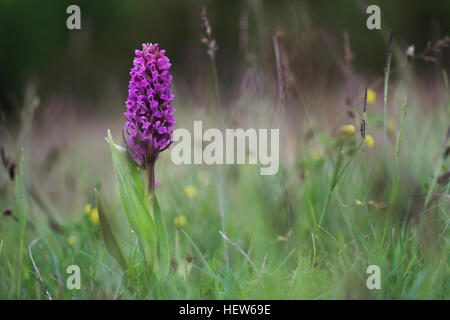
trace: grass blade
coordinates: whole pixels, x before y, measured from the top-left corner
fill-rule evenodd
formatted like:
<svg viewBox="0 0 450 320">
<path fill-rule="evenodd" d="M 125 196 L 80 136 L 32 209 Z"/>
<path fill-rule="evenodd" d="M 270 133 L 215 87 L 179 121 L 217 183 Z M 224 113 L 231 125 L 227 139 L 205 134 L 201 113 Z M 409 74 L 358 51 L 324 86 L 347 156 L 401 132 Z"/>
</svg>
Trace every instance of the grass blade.
<svg viewBox="0 0 450 320">
<path fill-rule="evenodd" d="M 161 210 L 155 194 L 152 198 L 153 206 L 153 211 L 157 230 L 158 240 L 158 249 L 159 267 L 160 275 L 164 277 L 167 275 L 170 269 L 170 252 L 167 233 L 166 226 L 162 217 Z"/>
<path fill-rule="evenodd" d="M 107 250 L 116 260 L 122 268 L 124 270 L 126 270 L 128 265 L 125 256 L 113 231 L 112 226 L 106 213 L 105 207 L 100 195 L 98 191 L 95 188 L 95 196 L 96 204 L 98 211 L 101 229 L 102 236 Z"/>
<path fill-rule="evenodd" d="M 17 275 L 17 298 L 20 299 L 22 280 L 24 265 L 23 257 L 26 249 L 25 240 L 26 242 L 26 229 L 28 218 L 28 204 L 26 196 L 26 188 L 24 183 L 23 174 L 24 159 L 22 150 L 20 158 L 20 163 L 17 177 L 15 183 L 15 191 L 16 211 L 18 215 L 19 227 L 19 249 L 18 264 L 16 269 Z"/>
</svg>

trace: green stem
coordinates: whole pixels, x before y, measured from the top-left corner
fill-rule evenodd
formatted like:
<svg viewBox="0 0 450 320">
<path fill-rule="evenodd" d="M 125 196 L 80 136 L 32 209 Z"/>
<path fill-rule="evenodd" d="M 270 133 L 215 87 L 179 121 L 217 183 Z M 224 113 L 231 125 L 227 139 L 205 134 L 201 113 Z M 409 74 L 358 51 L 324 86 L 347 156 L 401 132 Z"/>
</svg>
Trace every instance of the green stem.
<svg viewBox="0 0 450 320">
<path fill-rule="evenodd" d="M 155 162 L 157 161 L 150 161 L 148 164 L 147 168 L 148 180 L 148 188 L 149 194 L 151 197 L 154 193 L 155 187 L 155 172 L 154 174 L 155 168 Z"/>
<path fill-rule="evenodd" d="M 399 174 L 399 162 L 400 146 L 403 134 L 407 112 L 408 102 L 407 104 L 407 99 L 405 96 L 405 101 L 403 107 L 403 115 L 402 117 L 400 130 L 397 137 L 396 150 L 395 166 L 394 173 L 394 179 L 391 192 L 390 205 L 390 207 L 392 207 L 395 201 L 398 189 L 400 175 Z"/>
<path fill-rule="evenodd" d="M 326 214 L 328 210 L 331 197 L 331 195 L 337 183 L 338 177 L 339 168 L 342 161 L 342 150 L 343 146 L 341 145 L 336 163 L 334 167 L 327 195 L 324 206 L 322 210 L 318 225 L 321 226 L 321 225 Z"/>
<path fill-rule="evenodd" d="M 387 51 L 387 56 L 385 73 L 384 86 L 384 112 L 383 116 L 384 126 L 383 145 L 383 149 L 385 155 L 386 154 L 387 136 L 387 102 L 388 96 L 389 78 L 391 66 L 391 48 L 393 35 L 393 31 L 391 29 L 388 42 Z"/>
<path fill-rule="evenodd" d="M 448 102 L 448 115 L 450 118 L 450 97 L 449 88 L 448 77 L 447 73 L 445 69 L 442 70 L 444 85 L 445 91 Z"/>
<path fill-rule="evenodd" d="M 212 57 L 211 59 L 214 82 L 215 96 L 215 104 L 220 105 L 220 92 L 218 76 L 217 70 L 216 66 L 215 61 Z"/>
<path fill-rule="evenodd" d="M 387 103 L 388 95 L 389 77 L 391 61 L 391 57 L 389 55 L 388 59 L 388 63 L 387 68 L 385 73 L 384 88 L 384 110 L 383 119 L 384 123 L 383 136 L 383 145 L 384 151 L 386 151 L 387 131 Z"/>
<path fill-rule="evenodd" d="M 324 218 L 328 210 L 332 192 L 333 192 L 339 181 L 348 167 L 355 157 L 361 147 L 362 142 L 358 147 L 353 155 L 347 161 L 343 166 L 342 170 L 340 170 L 343 158 L 343 154 L 342 152 L 343 146 L 342 144 L 339 150 L 339 154 L 333 171 L 332 178 L 330 182 L 330 185 L 325 202 L 325 204 L 322 210 L 318 225 L 320 229 Z"/>
</svg>

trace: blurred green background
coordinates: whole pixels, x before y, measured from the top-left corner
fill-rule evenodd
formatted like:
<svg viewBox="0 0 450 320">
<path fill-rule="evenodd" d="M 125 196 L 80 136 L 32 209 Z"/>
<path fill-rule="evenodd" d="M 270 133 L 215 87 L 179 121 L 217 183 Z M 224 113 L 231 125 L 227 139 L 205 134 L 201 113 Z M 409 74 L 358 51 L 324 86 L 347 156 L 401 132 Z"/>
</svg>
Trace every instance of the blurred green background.
<svg viewBox="0 0 450 320">
<path fill-rule="evenodd" d="M 89 101 L 90 109 L 105 99 L 105 89 L 114 89 L 125 100 L 128 75 L 135 49 L 143 42 L 159 42 L 173 62 L 173 70 L 176 88 L 195 95 L 201 86 L 197 82 L 198 75 L 209 70 L 208 57 L 200 42 L 200 9 L 206 4 L 214 35 L 219 45 L 217 56 L 218 73 L 224 95 L 233 96 L 239 86 L 245 60 L 240 44 L 242 33 L 242 17 L 248 17 L 249 48 L 256 56 L 256 62 L 274 68 L 272 38 L 277 29 L 283 31 L 289 54 L 294 57 L 293 68 L 299 68 L 300 78 L 314 82 L 314 76 L 326 66 L 332 80 L 334 67 L 329 68 L 336 55 L 342 56 L 342 35 L 345 30 L 349 32 L 352 49 L 355 55 L 354 65 L 361 71 L 382 73 L 385 57 L 385 38 L 390 28 L 394 29 L 397 43 L 406 47 L 414 42 L 417 51 L 423 49 L 428 41 L 441 37 L 450 31 L 450 6 L 448 1 L 372 1 L 368 2 L 355 0 L 289 1 L 228 0 L 202 1 L 173 0 L 135 1 L 106 0 L 88 1 L 63 1 L 45 0 L 35 1 L 13 0 L 0 0 L 0 7 L 0 103 L 7 114 L 20 107 L 27 82 L 31 80 L 37 84 L 39 94 L 44 100 L 51 94 L 69 94 L 79 100 Z M 381 8 L 382 32 L 367 30 L 365 9 L 370 4 L 378 4 Z M 72 3 L 81 7 L 81 30 L 70 31 L 66 27 L 66 7 Z M 315 55 L 315 60 L 307 71 L 302 63 L 295 64 L 295 59 L 306 55 Z"/>
</svg>

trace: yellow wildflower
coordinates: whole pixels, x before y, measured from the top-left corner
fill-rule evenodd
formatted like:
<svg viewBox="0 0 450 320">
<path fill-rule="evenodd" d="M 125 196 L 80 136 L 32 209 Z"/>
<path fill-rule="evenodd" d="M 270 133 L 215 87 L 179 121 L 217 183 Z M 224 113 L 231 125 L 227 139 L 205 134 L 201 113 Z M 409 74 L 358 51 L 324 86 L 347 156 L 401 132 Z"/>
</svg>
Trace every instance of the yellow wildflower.
<svg viewBox="0 0 450 320">
<path fill-rule="evenodd" d="M 375 91 L 371 89 L 368 89 L 367 92 L 367 103 L 370 104 L 374 104 L 376 101 L 377 95 Z"/>
<path fill-rule="evenodd" d="M 190 198 L 192 198 L 196 196 L 197 195 L 197 191 L 196 189 L 193 185 L 189 185 L 184 188 L 184 190 L 185 194 Z"/>
<path fill-rule="evenodd" d="M 396 128 L 396 125 L 394 121 L 390 119 L 387 122 L 387 131 L 390 132 L 394 132 Z"/>
<path fill-rule="evenodd" d="M 185 227 L 187 223 L 187 219 L 182 215 L 178 216 L 178 217 L 174 219 L 174 223 L 176 227 L 181 228 Z"/>
<path fill-rule="evenodd" d="M 372 147 L 374 143 L 374 139 L 373 138 L 371 135 L 367 134 L 365 138 L 365 141 L 367 148 L 371 148 Z"/>
<path fill-rule="evenodd" d="M 91 211 L 90 218 L 90 219 L 93 225 L 95 225 L 95 226 L 99 224 L 99 217 L 98 210 L 99 209 L 95 208 Z"/>
<path fill-rule="evenodd" d="M 348 124 L 348 125 L 341 126 L 339 130 L 340 133 L 344 135 L 352 135 L 355 131 L 355 127 L 352 125 Z"/>
<path fill-rule="evenodd" d="M 85 212 L 86 214 L 90 214 L 92 209 L 90 204 L 87 204 L 85 207 Z"/>
</svg>

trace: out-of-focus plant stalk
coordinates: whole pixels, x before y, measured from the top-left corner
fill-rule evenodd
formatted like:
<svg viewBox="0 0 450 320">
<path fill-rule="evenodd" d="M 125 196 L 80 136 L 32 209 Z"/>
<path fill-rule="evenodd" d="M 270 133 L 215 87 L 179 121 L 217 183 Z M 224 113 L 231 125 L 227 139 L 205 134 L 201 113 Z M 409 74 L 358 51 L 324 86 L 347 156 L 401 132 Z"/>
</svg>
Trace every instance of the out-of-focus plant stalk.
<svg viewBox="0 0 450 320">
<path fill-rule="evenodd" d="M 201 44 L 202 42 L 207 48 L 206 52 L 210 58 L 212 66 L 213 78 L 215 94 L 215 104 L 220 105 L 220 90 L 217 69 L 215 61 L 215 54 L 218 49 L 216 41 L 212 36 L 212 29 L 208 19 L 206 10 L 206 6 L 204 6 L 201 13 L 201 24 L 202 32 L 200 35 Z"/>
<path fill-rule="evenodd" d="M 436 186 L 442 167 L 447 156 L 446 146 L 450 138 L 450 128 L 449 128 L 444 139 L 443 147 L 443 151 L 439 157 L 434 169 L 433 174 L 433 178 L 430 186 L 428 190 L 426 195 L 424 207 L 426 208 L 428 205 L 431 199 L 431 197 Z"/>
<path fill-rule="evenodd" d="M 401 126 L 397 137 L 396 147 L 395 164 L 394 174 L 394 178 L 392 186 L 390 202 L 390 207 L 392 207 L 395 202 L 396 197 L 398 189 L 399 181 L 399 163 L 400 147 L 403 135 L 404 130 L 408 104 L 406 96 L 404 101 L 403 108 L 403 114 L 401 122 Z"/>
<path fill-rule="evenodd" d="M 332 176 L 329 187 L 326 199 L 319 220 L 318 226 L 321 227 L 324 218 L 327 213 L 332 194 L 335 188 L 343 174 L 347 168 L 354 158 L 357 153 L 357 150 L 351 157 L 345 164 L 341 169 L 342 164 L 344 156 L 343 150 L 343 146 L 342 144 L 339 150 L 337 159 L 334 166 Z M 361 143 L 357 149 L 358 151 Z"/>
<path fill-rule="evenodd" d="M 386 153 L 387 135 L 387 102 L 388 96 L 389 78 L 391 66 L 391 48 L 393 37 L 393 30 L 391 30 L 390 33 L 387 48 L 387 55 L 385 72 L 384 85 L 384 112 L 383 116 L 384 128 L 383 143 L 383 147 L 384 153 Z"/>
</svg>

